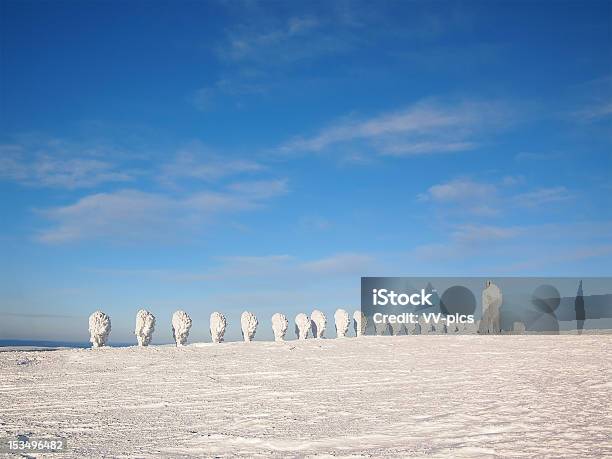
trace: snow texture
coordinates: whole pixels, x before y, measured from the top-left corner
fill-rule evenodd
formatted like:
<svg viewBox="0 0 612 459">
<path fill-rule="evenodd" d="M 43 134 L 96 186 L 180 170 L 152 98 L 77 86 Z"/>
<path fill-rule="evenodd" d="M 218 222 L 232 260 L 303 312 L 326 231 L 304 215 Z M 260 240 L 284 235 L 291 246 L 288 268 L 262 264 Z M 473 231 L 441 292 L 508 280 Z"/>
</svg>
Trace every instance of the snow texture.
<svg viewBox="0 0 612 459">
<path fill-rule="evenodd" d="M 272 327 L 275 337 L 275 341 L 283 341 L 287 331 L 288 327 L 288 319 L 284 314 L 280 313 L 275 313 L 272 317 L 271 322 L 272 320 Z"/>
<path fill-rule="evenodd" d="M 353 315 L 354 323 L 354 328 L 356 336 L 360 336 L 365 335 L 367 327 L 367 317 L 363 314 L 361 310 L 356 310 Z"/>
<path fill-rule="evenodd" d="M 218 343 L 223 342 L 224 338 L 224 334 L 226 329 L 227 323 L 225 316 L 221 313 L 216 311 L 211 314 L 210 319 L 210 330 L 211 338 L 213 343 Z M 257 326 L 257 322 L 255 318 L 255 327 Z M 246 314 L 246 312 L 242 315 Z M 244 325 L 243 328 L 244 331 Z M 253 333 L 254 336 L 254 330 Z"/>
<path fill-rule="evenodd" d="M 244 311 L 241 316 L 241 324 L 242 334 L 245 342 L 249 342 L 253 340 L 255 336 L 256 330 L 258 325 L 258 321 L 255 315 L 248 311 Z"/>
<path fill-rule="evenodd" d="M 303 313 L 298 313 L 295 318 L 296 332 L 298 339 L 303 340 L 307 339 L 308 333 L 310 329 L 311 325 L 310 320 L 307 315 Z"/>
<path fill-rule="evenodd" d="M 612 388 L 612 335 L 469 335 L 380 337 L 367 335 L 359 339 L 240 343 L 231 341 L 220 347 L 206 343 L 178 347 L 151 345 L 145 353 L 134 347 L 45 351 L 0 351 L 0 439 L 26 433 L 30 438 L 66 437 L 68 449 L 65 453 L 26 453 L 30 456 L 54 459 L 81 458 L 166 458 L 238 457 L 395 458 L 420 457 L 451 458 L 532 458 L 555 457 L 588 458 L 612 457 L 610 395 Z"/>
<path fill-rule="evenodd" d="M 486 286 L 482 293 L 482 318 L 480 324 L 480 332 L 484 334 L 498 334 L 501 332 L 500 317 L 500 308 L 503 300 L 501 290 L 492 281 L 487 281 Z"/>
<path fill-rule="evenodd" d="M 324 313 L 320 311 L 315 309 L 311 314 L 311 319 L 312 331 L 313 337 L 318 338 L 323 338 L 327 323 L 327 319 Z"/>
<path fill-rule="evenodd" d="M 340 338 L 344 337 L 347 335 L 350 324 L 350 320 L 349 315 L 347 311 L 343 309 L 337 309 L 334 315 L 337 337 Z"/>
<path fill-rule="evenodd" d="M 192 325 L 192 321 L 190 317 L 186 312 L 181 310 L 177 310 L 172 317 L 172 322 L 173 336 L 175 340 L 177 346 L 182 346 L 186 344 L 189 333 Z"/>
<path fill-rule="evenodd" d="M 144 309 L 140 309 L 137 313 L 136 318 L 135 333 L 137 340 L 139 346 L 148 346 L 152 339 L 152 336 L 155 329 L 155 316 L 151 313 Z"/>
<path fill-rule="evenodd" d="M 89 318 L 89 325 L 90 341 L 93 348 L 101 347 L 105 345 L 111 330 L 111 321 L 108 315 L 98 310 L 91 314 Z"/>
</svg>

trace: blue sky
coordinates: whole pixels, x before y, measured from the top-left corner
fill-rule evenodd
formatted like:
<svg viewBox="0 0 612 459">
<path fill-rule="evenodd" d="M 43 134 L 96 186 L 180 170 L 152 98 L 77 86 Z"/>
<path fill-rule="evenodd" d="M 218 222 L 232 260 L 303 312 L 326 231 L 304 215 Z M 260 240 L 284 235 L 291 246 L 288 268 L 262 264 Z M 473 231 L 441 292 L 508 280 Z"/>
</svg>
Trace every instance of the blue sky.
<svg viewBox="0 0 612 459">
<path fill-rule="evenodd" d="M 229 318 L 228 338 L 239 336 L 238 314 L 248 308 L 260 316 L 260 338 L 270 337 L 269 317 L 278 310 L 290 316 L 319 307 L 331 316 L 336 307 L 358 308 L 360 275 L 488 275 L 591 276 L 612 275 L 612 7 L 610 2 L 240 2 L 34 2 L 0 1 L 0 179 L 1 207 L 0 338 L 87 340 L 87 316 L 99 307 L 113 317 L 113 341 L 131 341 L 135 311 L 143 305 L 159 317 L 154 342 L 170 341 L 170 314 L 181 307 L 194 317 L 193 340 L 208 340 L 208 316 L 217 309 Z"/>
</svg>

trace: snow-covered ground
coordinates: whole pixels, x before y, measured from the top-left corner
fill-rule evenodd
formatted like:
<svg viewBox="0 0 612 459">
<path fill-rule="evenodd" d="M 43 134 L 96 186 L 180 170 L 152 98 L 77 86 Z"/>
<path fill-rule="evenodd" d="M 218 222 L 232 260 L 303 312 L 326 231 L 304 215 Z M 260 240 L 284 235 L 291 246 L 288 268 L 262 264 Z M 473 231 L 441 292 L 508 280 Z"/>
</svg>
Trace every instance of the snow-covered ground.
<svg viewBox="0 0 612 459">
<path fill-rule="evenodd" d="M 68 438 L 68 452 L 48 457 L 150 457 L 257 456 L 300 457 L 312 455 L 364 457 L 427 455 L 439 457 L 512 456 L 600 457 L 612 454 L 612 335 L 563 336 L 425 336 L 371 337 L 275 342 L 197 344 L 179 348 L 165 346 L 89 349 L 64 349 L 52 352 L 14 351 L 0 353 L 0 438 L 22 434 L 32 437 L 58 436 Z"/>
</svg>

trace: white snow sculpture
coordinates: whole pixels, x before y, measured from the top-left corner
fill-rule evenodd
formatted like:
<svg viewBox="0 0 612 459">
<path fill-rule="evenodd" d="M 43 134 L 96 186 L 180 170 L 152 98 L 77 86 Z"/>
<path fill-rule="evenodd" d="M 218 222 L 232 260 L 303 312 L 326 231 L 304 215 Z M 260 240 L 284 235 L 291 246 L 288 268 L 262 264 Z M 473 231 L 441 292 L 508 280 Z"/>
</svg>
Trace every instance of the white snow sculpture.
<svg viewBox="0 0 612 459">
<path fill-rule="evenodd" d="M 284 337 L 287 331 L 288 327 L 288 322 L 287 318 L 284 314 L 280 313 L 275 313 L 272 317 L 272 326 L 275 338 L 275 341 L 284 341 Z"/>
<path fill-rule="evenodd" d="M 216 311 L 211 314 L 210 319 L 210 325 L 209 323 L 211 338 L 213 343 L 218 343 L 223 342 L 227 323 L 225 316 L 221 313 Z M 255 322 L 255 327 L 257 324 Z M 244 331 L 244 325 L 243 328 Z"/>
<path fill-rule="evenodd" d="M 173 336 L 175 340 L 177 346 L 183 346 L 187 341 L 188 336 L 192 325 L 192 321 L 190 317 L 186 312 L 181 310 L 174 311 L 172 318 L 172 324 Z"/>
<path fill-rule="evenodd" d="M 419 318 L 420 332 L 421 335 L 425 335 L 434 334 L 435 330 L 433 324 L 433 323 L 427 321 L 424 315 L 422 313 Z"/>
<path fill-rule="evenodd" d="M 367 326 L 367 318 L 360 309 L 354 312 L 353 317 L 354 321 L 354 325 L 356 336 L 360 336 L 365 335 Z"/>
<path fill-rule="evenodd" d="M 406 329 L 403 323 L 396 323 L 398 322 L 390 324 L 391 330 L 393 335 L 396 336 L 404 334 L 405 336 L 406 332 Z"/>
<path fill-rule="evenodd" d="M 387 334 L 388 334 L 389 328 L 389 324 L 385 322 L 379 322 L 381 323 L 374 322 L 374 326 L 376 335 L 381 336 Z"/>
<path fill-rule="evenodd" d="M 502 303 L 502 294 L 500 288 L 490 281 L 486 281 L 486 287 L 482 293 L 482 317 L 479 329 L 480 333 L 489 334 L 499 334 L 501 330 L 500 321 L 500 307 Z"/>
<path fill-rule="evenodd" d="M 436 334 L 446 334 L 447 332 L 447 327 L 445 323 L 441 320 L 437 323 L 434 323 L 433 325 L 435 335 Z"/>
<path fill-rule="evenodd" d="M 307 339 L 308 333 L 310 329 L 311 325 L 310 320 L 307 315 L 303 313 L 299 313 L 295 318 L 296 329 L 296 333 L 298 337 L 298 339 L 302 340 Z"/>
<path fill-rule="evenodd" d="M 347 335 L 350 323 L 349 315 L 347 311 L 343 309 L 337 309 L 334 315 L 337 337 L 339 338 L 344 337 Z"/>
<path fill-rule="evenodd" d="M 520 321 L 516 321 L 513 325 L 513 332 L 516 334 L 525 334 L 526 328 L 524 323 Z"/>
<path fill-rule="evenodd" d="M 458 325 L 459 333 L 462 334 L 476 334 L 478 333 L 480 321 L 476 321 L 473 323 L 459 323 Z"/>
<path fill-rule="evenodd" d="M 89 326 L 90 340 L 93 348 L 96 348 L 104 346 L 111 331 L 111 321 L 108 315 L 98 310 L 91 314 L 89 318 Z"/>
<path fill-rule="evenodd" d="M 322 338 L 324 334 L 326 327 L 327 323 L 327 319 L 324 313 L 320 311 L 315 309 L 311 314 L 311 319 L 312 331 L 313 337 L 318 338 Z"/>
<path fill-rule="evenodd" d="M 151 341 L 152 337 L 155 327 L 155 316 L 151 313 L 145 309 L 141 309 L 137 312 L 136 319 L 135 334 L 137 338 L 138 344 L 140 346 L 148 346 Z"/>
<path fill-rule="evenodd" d="M 446 326 L 446 330 L 447 334 L 456 334 L 460 331 L 459 330 L 457 323 L 447 323 Z"/>
<path fill-rule="evenodd" d="M 245 342 L 249 342 L 252 341 L 255 335 L 258 324 L 258 320 L 254 314 L 248 311 L 244 311 L 241 316 L 241 322 L 242 334 Z"/>
</svg>

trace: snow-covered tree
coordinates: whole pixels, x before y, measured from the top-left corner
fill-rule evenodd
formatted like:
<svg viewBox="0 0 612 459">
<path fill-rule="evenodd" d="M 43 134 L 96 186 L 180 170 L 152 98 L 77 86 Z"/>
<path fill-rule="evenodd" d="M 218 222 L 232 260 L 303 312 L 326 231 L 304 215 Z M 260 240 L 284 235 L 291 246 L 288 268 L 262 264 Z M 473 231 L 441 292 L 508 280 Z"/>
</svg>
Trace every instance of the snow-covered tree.
<svg viewBox="0 0 612 459">
<path fill-rule="evenodd" d="M 275 341 L 283 341 L 288 328 L 288 322 L 287 318 L 284 314 L 280 313 L 275 313 L 272 317 L 272 326 L 275 338 Z"/>
<path fill-rule="evenodd" d="M 326 327 L 327 323 L 327 319 L 324 313 L 316 309 L 311 313 L 312 333 L 315 338 L 322 338 L 324 334 Z"/>
<path fill-rule="evenodd" d="M 188 336 L 192 325 L 192 321 L 190 317 L 186 312 L 181 310 L 174 311 L 172 318 L 172 322 L 173 336 L 175 340 L 177 346 L 183 346 L 187 341 Z"/>
<path fill-rule="evenodd" d="M 153 333 L 155 329 L 155 316 L 151 313 L 145 309 L 141 309 L 137 312 L 136 319 L 135 334 L 137 338 L 138 344 L 140 346 L 148 346 L 151 341 Z"/>
<path fill-rule="evenodd" d="M 516 334 L 525 334 L 526 328 L 524 323 L 520 321 L 517 321 L 513 323 L 513 333 Z"/>
<path fill-rule="evenodd" d="M 420 332 L 421 335 L 425 335 L 434 334 L 435 332 L 434 324 L 426 320 L 425 316 L 421 314 L 419 318 Z"/>
<path fill-rule="evenodd" d="M 441 320 L 437 323 L 433 322 L 432 324 L 433 328 L 433 333 L 436 334 L 446 334 L 447 332 L 447 328 L 445 323 Z"/>
<path fill-rule="evenodd" d="M 459 330 L 458 329 L 458 325 L 455 323 L 447 323 L 446 328 L 447 335 L 448 334 L 457 334 Z"/>
<path fill-rule="evenodd" d="M 308 333 L 310 329 L 311 325 L 310 320 L 307 315 L 303 313 L 298 313 L 295 319 L 296 329 L 296 334 L 300 340 L 307 339 Z"/>
<path fill-rule="evenodd" d="M 396 336 L 401 335 L 405 335 L 406 333 L 406 329 L 403 323 L 399 323 L 398 322 L 390 324 L 391 328 L 392 334 Z"/>
<path fill-rule="evenodd" d="M 98 310 L 91 314 L 89 318 L 89 325 L 90 341 L 93 348 L 101 347 L 105 345 L 111 330 L 111 321 L 108 315 Z"/>
<path fill-rule="evenodd" d="M 374 322 L 374 326 L 376 335 L 381 336 L 389 333 L 389 324 L 385 322 Z"/>
<path fill-rule="evenodd" d="M 210 330 L 211 338 L 213 343 L 219 343 L 223 341 L 227 323 L 225 316 L 221 313 L 216 311 L 211 314 L 210 319 Z"/>
<path fill-rule="evenodd" d="M 498 286 L 491 281 L 487 281 L 486 286 L 482 293 L 482 316 L 479 331 L 484 334 L 498 334 L 501 332 L 500 317 L 500 308 L 503 300 L 502 293 Z"/>
<path fill-rule="evenodd" d="M 254 314 L 248 311 L 244 311 L 241 316 L 241 322 L 242 334 L 245 342 L 249 342 L 252 341 L 255 335 L 258 324 L 258 320 Z"/>
<path fill-rule="evenodd" d="M 405 324 L 406 332 L 407 335 L 416 335 L 418 330 L 417 329 L 417 324 L 415 323 L 409 322 Z"/>
<path fill-rule="evenodd" d="M 337 309 L 334 315 L 337 337 L 345 337 L 348 332 L 349 327 L 350 323 L 349 315 L 347 311 L 343 309 Z"/>
<path fill-rule="evenodd" d="M 353 315 L 354 323 L 354 327 L 356 336 L 360 336 L 365 335 L 367 326 L 367 318 L 361 310 L 356 310 Z"/>
</svg>

